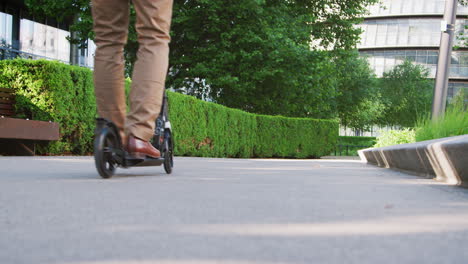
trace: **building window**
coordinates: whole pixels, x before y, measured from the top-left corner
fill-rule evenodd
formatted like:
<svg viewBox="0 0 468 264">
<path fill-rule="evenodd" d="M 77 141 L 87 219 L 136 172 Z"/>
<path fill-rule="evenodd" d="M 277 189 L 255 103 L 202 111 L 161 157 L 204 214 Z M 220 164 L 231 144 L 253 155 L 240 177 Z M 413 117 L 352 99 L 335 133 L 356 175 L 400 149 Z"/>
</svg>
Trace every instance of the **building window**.
<svg viewBox="0 0 468 264">
<path fill-rule="evenodd" d="M 393 47 L 438 47 L 440 42 L 440 23 L 441 19 L 425 19 L 416 18 L 412 19 L 384 19 L 364 21 L 360 28 L 364 31 L 361 37 L 361 41 L 357 48 Z M 456 35 L 457 35 L 466 31 L 465 27 L 468 21 L 459 18 L 456 25 Z M 458 40 L 455 40 L 455 45 L 462 45 L 463 43 Z"/>
<path fill-rule="evenodd" d="M 391 70 L 395 66 L 401 64 L 406 60 L 408 60 L 417 64 L 425 66 L 429 71 L 429 78 L 435 78 L 436 71 L 438 60 L 438 51 L 418 50 L 388 50 L 386 51 L 361 51 L 362 55 L 367 57 L 370 65 L 375 71 L 378 77 L 382 76 L 384 72 Z M 449 78 L 466 78 L 468 75 L 468 52 L 462 51 L 454 51 L 452 54 L 452 60 Z"/>
<path fill-rule="evenodd" d="M 464 96 L 464 101 L 467 102 L 468 102 L 468 83 L 464 82 L 450 82 L 449 84 L 447 97 L 450 103 L 454 97 L 462 93 Z"/>
<path fill-rule="evenodd" d="M 12 15 L 0 12 L 0 47 L 7 48 L 8 46 L 10 49 L 13 43 L 12 35 L 13 21 L 13 17 Z"/>
<path fill-rule="evenodd" d="M 445 6 L 445 0 L 383 0 L 381 4 L 372 5 L 368 8 L 372 16 L 381 16 L 404 15 L 426 15 L 443 14 Z M 468 14 L 468 7 L 460 5 L 458 5 L 457 10 L 457 14 Z"/>
</svg>

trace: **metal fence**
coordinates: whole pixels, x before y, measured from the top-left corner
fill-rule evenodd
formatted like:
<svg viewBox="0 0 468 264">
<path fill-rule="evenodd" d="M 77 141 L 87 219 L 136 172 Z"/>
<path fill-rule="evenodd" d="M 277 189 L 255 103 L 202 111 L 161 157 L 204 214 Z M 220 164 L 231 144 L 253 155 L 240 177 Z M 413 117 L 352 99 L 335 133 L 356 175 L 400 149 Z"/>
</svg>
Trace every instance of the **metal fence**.
<svg viewBox="0 0 468 264">
<path fill-rule="evenodd" d="M 335 145 L 334 156 L 358 156 L 358 150 L 368 148 L 372 146 L 365 146 L 347 145 L 337 145 L 336 147 Z"/>
<path fill-rule="evenodd" d="M 48 57 L 30 53 L 11 48 L 7 46 L 4 46 L 0 45 L 0 60 L 6 60 L 18 58 L 30 59 L 34 60 L 43 59 L 53 61 L 58 61 L 66 64 L 70 64 L 70 62 Z M 90 69 L 94 68 L 90 66 L 83 63 L 84 59 L 80 58 L 78 66 L 85 67 Z"/>
<path fill-rule="evenodd" d="M 68 63 L 67 61 L 63 61 L 47 57 L 22 51 L 7 47 L 4 47 L 0 46 L 0 60 L 14 59 L 16 58 L 35 59 L 42 59 L 58 61 L 69 64 Z"/>
</svg>

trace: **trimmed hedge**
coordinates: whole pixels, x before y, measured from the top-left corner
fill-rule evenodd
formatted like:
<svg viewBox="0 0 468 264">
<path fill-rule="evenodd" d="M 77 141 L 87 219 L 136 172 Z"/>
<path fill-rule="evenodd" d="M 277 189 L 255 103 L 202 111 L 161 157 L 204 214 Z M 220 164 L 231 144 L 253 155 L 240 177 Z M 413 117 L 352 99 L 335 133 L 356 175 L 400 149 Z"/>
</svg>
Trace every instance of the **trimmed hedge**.
<svg viewBox="0 0 468 264">
<path fill-rule="evenodd" d="M 365 146 L 372 147 L 376 142 L 376 137 L 372 137 L 354 136 L 339 136 L 338 139 L 338 144 L 341 145 L 360 146 Z"/>
<path fill-rule="evenodd" d="M 257 115 L 199 100 L 190 96 L 169 92 L 170 113 L 175 142 L 175 154 L 184 156 L 223 157 L 271 157 L 316 158 L 330 153 L 336 144 L 338 136 L 338 120 L 323 120 Z M 19 60 L 0 61 L 0 86 L 15 89 L 17 94 L 16 112 L 18 118 L 29 118 L 34 120 L 53 121 L 60 123 L 60 142 L 53 142 L 37 151 L 43 154 L 91 154 L 96 112 L 92 73 L 89 69 L 43 60 Z M 127 91 L 129 86 L 127 81 Z"/>
<path fill-rule="evenodd" d="M 322 120 L 303 118 L 289 118 L 278 116 L 269 116 L 252 114 L 229 108 L 216 104 L 199 100 L 193 97 L 175 93 L 169 93 L 170 117 L 174 131 L 175 145 L 175 151 L 176 155 L 215 157 L 278 157 L 301 158 L 315 158 L 329 154 L 333 150 L 338 138 L 338 120 Z"/>
</svg>

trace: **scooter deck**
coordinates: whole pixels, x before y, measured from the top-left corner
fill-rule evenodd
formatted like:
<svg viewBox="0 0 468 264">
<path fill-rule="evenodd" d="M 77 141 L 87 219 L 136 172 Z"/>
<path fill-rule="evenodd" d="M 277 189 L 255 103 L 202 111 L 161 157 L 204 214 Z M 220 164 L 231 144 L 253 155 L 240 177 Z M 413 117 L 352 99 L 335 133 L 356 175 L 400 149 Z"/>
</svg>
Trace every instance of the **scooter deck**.
<svg viewBox="0 0 468 264">
<path fill-rule="evenodd" d="M 125 162 L 124 167 L 137 167 L 156 166 L 160 166 L 164 163 L 164 159 L 162 158 L 153 158 L 147 157 L 144 159 L 136 158 L 128 155 L 125 157 L 124 164 Z"/>
</svg>

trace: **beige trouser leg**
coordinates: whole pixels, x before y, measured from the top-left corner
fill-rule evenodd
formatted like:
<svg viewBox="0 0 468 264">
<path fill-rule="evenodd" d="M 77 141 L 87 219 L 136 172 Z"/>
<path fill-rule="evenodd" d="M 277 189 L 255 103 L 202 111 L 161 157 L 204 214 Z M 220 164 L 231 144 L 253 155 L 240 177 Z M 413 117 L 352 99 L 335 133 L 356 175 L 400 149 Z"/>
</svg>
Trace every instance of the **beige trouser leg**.
<svg viewBox="0 0 468 264">
<path fill-rule="evenodd" d="M 94 29 L 96 36 L 94 41 L 97 47 L 95 55 L 94 76 L 95 92 L 98 111 L 99 116 L 113 121 L 120 130 L 122 134 L 125 122 L 126 106 L 124 86 L 124 59 L 123 54 L 124 46 L 127 40 L 127 35 L 129 19 L 129 0 L 92 0 L 92 10 L 94 25 Z"/>
<path fill-rule="evenodd" d="M 127 116 L 126 125 L 126 132 L 144 140 L 150 140 L 154 133 L 155 121 L 160 112 L 168 63 L 169 44 L 170 38 L 169 34 L 172 11 L 172 0 L 133 0 L 134 5 L 137 16 L 136 25 L 139 47 L 132 77 L 132 85 L 130 95 L 130 111 Z"/>
<path fill-rule="evenodd" d="M 128 24 L 129 0 L 92 0 L 93 7 L 94 29 L 96 33 L 95 82 L 98 112 L 101 117 L 111 119 L 122 131 L 125 123 L 126 134 L 131 134 L 146 141 L 150 140 L 154 132 L 155 121 L 160 111 L 168 63 L 168 46 L 170 39 L 169 34 L 172 11 L 172 0 L 132 0 L 137 14 L 136 28 L 138 35 L 139 48 L 132 78 L 132 85 L 130 95 L 130 111 L 125 119 L 125 113 L 124 76 L 123 47 L 126 41 Z"/>
</svg>

